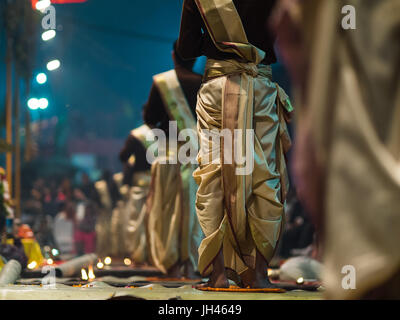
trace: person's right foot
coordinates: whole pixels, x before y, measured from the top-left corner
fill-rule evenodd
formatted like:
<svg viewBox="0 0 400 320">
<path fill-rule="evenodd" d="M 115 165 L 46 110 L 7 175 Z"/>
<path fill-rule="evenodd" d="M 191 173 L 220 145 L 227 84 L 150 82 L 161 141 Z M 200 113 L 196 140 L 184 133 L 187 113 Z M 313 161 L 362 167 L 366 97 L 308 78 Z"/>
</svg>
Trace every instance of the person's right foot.
<svg viewBox="0 0 400 320">
<path fill-rule="evenodd" d="M 225 274 L 224 273 L 220 273 L 218 274 L 212 273 L 210 279 L 205 283 L 197 286 L 195 287 L 199 289 L 202 288 L 209 288 L 207 287 L 214 288 L 229 288 L 229 282 Z"/>
<path fill-rule="evenodd" d="M 252 289 L 261 289 L 278 288 L 277 286 L 272 284 L 269 280 L 268 276 L 264 274 L 259 274 L 255 276 L 254 280 L 246 284 L 246 287 L 250 287 Z"/>
<path fill-rule="evenodd" d="M 257 250 L 256 257 L 255 269 L 249 269 L 247 273 L 247 277 L 242 279 L 245 287 L 249 287 L 252 289 L 257 289 L 278 288 L 270 282 L 267 271 L 268 267 L 268 263 Z"/>
</svg>

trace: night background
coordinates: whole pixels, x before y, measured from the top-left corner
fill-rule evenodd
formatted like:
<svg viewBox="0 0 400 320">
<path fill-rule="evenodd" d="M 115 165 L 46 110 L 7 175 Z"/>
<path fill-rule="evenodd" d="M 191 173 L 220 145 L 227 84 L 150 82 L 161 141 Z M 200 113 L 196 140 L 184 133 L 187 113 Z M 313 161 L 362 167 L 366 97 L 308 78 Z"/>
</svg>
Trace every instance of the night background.
<svg viewBox="0 0 400 320">
<path fill-rule="evenodd" d="M 400 143 L 399 44 L 400 0 L 361 1 L 301 0 L 177 0 L 0 0 L 0 300 L 137 300 L 142 307 L 142 300 L 238 300 L 241 314 L 241 300 L 391 299 L 400 297 L 399 241 Z M 182 157 L 192 158 L 194 143 L 174 143 L 174 132 L 167 126 L 177 120 L 180 134 L 197 125 L 200 148 L 196 163 L 188 163 Z M 203 304 L 203 313 L 228 315 L 235 304 Z M 188 308 L 164 304 L 159 309 L 146 306 L 144 312 L 170 316 Z M 257 66 L 256 46 L 270 54 L 274 48 L 278 63 L 267 66 L 275 60 L 269 55 Z M 205 71 L 206 57 L 198 58 L 192 70 L 192 59 L 185 63 L 181 57 L 191 58 L 193 52 L 206 54 L 211 60 Z M 178 46 L 173 46 L 179 37 L 181 19 L 184 33 Z M 146 140 L 152 132 L 159 145 Z M 171 139 L 161 139 L 159 130 Z"/>
<path fill-rule="evenodd" d="M 103 169 L 107 169 L 116 173 L 122 169 L 118 159 L 118 153 L 130 131 L 142 124 L 142 108 L 148 97 L 153 75 L 174 68 L 171 56 L 172 46 L 179 34 L 182 0 L 158 0 L 145 2 L 122 0 L 88 0 L 80 3 L 53 4 L 56 9 L 56 37 L 48 41 L 43 41 L 40 36 L 44 31 L 40 25 L 43 14 L 39 14 L 36 36 L 36 49 L 28 54 L 34 57 L 30 95 L 27 97 L 21 88 L 21 113 L 26 112 L 28 99 L 46 97 L 50 103 L 47 109 L 30 110 L 33 154 L 31 161 L 22 164 L 22 185 L 28 186 L 43 170 L 52 169 L 46 174 L 70 174 L 70 167 L 75 166 L 74 179 L 79 179 L 79 172 L 87 172 L 93 181 L 99 179 Z M 2 132 L 5 137 L 5 64 L 0 64 L 0 91 Z M 54 59 L 60 60 L 61 65 L 56 71 L 46 71 L 46 63 Z M 25 133 L 24 116 L 21 114 L 21 152 L 24 153 L 25 143 Z M 2 27 L 0 49 L 2 62 L 5 60 L 5 31 Z M 35 77 L 40 72 L 47 73 L 47 83 L 40 85 L 36 82 Z M 195 71 L 201 73 L 206 59 L 200 58 L 195 66 Z M 285 75 L 281 73 L 279 81 L 282 86 L 287 88 Z M 6 156 L 2 155 L 0 163 L 4 166 Z M 273 67 L 283 69 L 279 63 Z"/>
</svg>

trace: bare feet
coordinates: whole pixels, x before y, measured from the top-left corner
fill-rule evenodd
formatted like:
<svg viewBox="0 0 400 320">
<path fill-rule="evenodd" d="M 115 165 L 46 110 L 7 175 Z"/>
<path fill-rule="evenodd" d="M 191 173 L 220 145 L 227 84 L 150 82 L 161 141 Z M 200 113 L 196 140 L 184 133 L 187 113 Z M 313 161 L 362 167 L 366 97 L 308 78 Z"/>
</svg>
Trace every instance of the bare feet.
<svg viewBox="0 0 400 320">
<path fill-rule="evenodd" d="M 249 284 L 250 288 L 255 289 L 274 288 L 277 288 L 277 286 L 273 285 L 270 281 L 267 274 L 262 275 L 262 274 L 255 275 L 257 276 L 253 279 L 255 280 Z"/>
<path fill-rule="evenodd" d="M 213 288 L 229 288 L 229 282 L 227 278 L 225 270 L 223 253 L 222 248 L 221 248 L 213 263 L 213 270 L 210 277 L 209 281 L 207 283 L 196 286 L 197 289 L 210 287 Z"/>
<path fill-rule="evenodd" d="M 227 278 L 225 273 L 217 273 L 213 271 L 208 281 L 207 282 L 196 286 L 196 288 L 200 289 L 201 288 L 229 288 L 229 282 Z"/>
<path fill-rule="evenodd" d="M 245 287 L 249 287 L 253 289 L 274 288 L 278 288 L 270 282 L 267 271 L 268 265 L 267 261 L 264 258 L 257 250 L 256 257 L 256 262 L 255 269 L 248 272 L 245 280 L 242 277 Z"/>
<path fill-rule="evenodd" d="M 178 279 L 182 278 L 182 274 L 180 268 L 181 270 L 181 264 L 178 262 L 169 269 L 167 275 L 170 278 L 174 278 Z"/>
<path fill-rule="evenodd" d="M 198 277 L 195 272 L 192 264 L 189 259 L 184 265 L 184 275 L 186 279 L 197 279 Z"/>
</svg>

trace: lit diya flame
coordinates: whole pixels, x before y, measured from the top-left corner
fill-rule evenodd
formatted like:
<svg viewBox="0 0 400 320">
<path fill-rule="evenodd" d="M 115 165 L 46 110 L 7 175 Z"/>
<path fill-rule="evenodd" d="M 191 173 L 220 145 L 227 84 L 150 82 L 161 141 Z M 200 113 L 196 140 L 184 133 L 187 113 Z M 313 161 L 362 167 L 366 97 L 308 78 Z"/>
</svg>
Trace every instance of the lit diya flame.
<svg viewBox="0 0 400 320">
<path fill-rule="evenodd" d="M 49 258 L 48 260 L 47 258 L 47 264 L 49 265 L 53 265 L 54 262 L 53 259 Z"/>
<path fill-rule="evenodd" d="M 296 284 L 304 284 L 304 278 L 303 277 L 299 277 L 296 282 L 298 283 Z"/>
<path fill-rule="evenodd" d="M 86 281 L 88 280 L 88 276 L 85 269 L 82 268 L 81 271 L 81 276 L 82 280 Z"/>
<path fill-rule="evenodd" d="M 131 259 L 127 258 L 124 259 L 124 264 L 128 266 L 132 264 L 132 263 Z"/>
<path fill-rule="evenodd" d="M 27 267 L 28 267 L 28 269 L 32 270 L 36 268 L 38 265 L 36 261 L 32 261 Z"/>
<path fill-rule="evenodd" d="M 110 265 L 112 263 L 112 259 L 110 257 L 106 257 L 104 260 L 104 262 L 106 265 Z"/>
<path fill-rule="evenodd" d="M 93 270 L 93 266 L 91 264 L 88 269 L 88 273 L 89 281 L 92 281 L 96 278 Z"/>
<path fill-rule="evenodd" d="M 97 264 L 97 268 L 99 269 L 103 269 L 104 267 L 104 265 L 100 259 L 99 260 Z"/>
</svg>

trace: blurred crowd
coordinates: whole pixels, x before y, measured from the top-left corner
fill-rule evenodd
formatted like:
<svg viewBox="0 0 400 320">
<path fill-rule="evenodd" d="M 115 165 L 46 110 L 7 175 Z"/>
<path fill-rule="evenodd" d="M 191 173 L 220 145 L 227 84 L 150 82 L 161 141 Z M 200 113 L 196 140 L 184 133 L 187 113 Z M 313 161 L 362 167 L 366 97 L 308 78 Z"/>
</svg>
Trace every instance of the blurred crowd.
<svg viewBox="0 0 400 320">
<path fill-rule="evenodd" d="M 21 221 L 15 221 L 30 226 L 36 239 L 42 248 L 46 246 L 53 248 L 57 248 L 61 253 L 75 255 L 79 255 L 96 252 L 96 223 L 101 205 L 100 197 L 95 187 L 95 183 L 91 181 L 89 177 L 86 173 L 82 173 L 78 183 L 73 183 L 70 178 L 65 178 L 59 181 L 40 178 L 34 182 L 30 191 L 22 201 L 22 206 Z M 112 174 L 106 171 L 103 174 L 103 180 L 106 180 L 109 185 L 113 185 Z M 111 196 L 117 201 L 118 193 L 111 191 Z M 111 190 L 116 189 L 111 186 Z"/>
<path fill-rule="evenodd" d="M 29 226 L 38 242 L 42 248 L 46 246 L 59 249 L 61 253 L 75 255 L 79 255 L 96 252 L 96 223 L 102 207 L 101 197 L 95 186 L 86 173 L 82 173 L 79 183 L 73 183 L 68 177 L 58 181 L 40 178 L 34 181 L 30 193 L 23 199 L 21 221 L 16 220 L 16 224 L 24 224 Z M 277 253 L 277 259 L 287 259 L 294 256 L 309 256 L 315 257 L 316 253 L 314 228 L 305 209 L 298 200 L 295 188 L 291 188 L 288 196 L 286 216 L 286 226 Z M 108 183 L 111 198 L 114 208 L 121 195 L 110 172 L 104 171 L 102 179 Z"/>
</svg>

